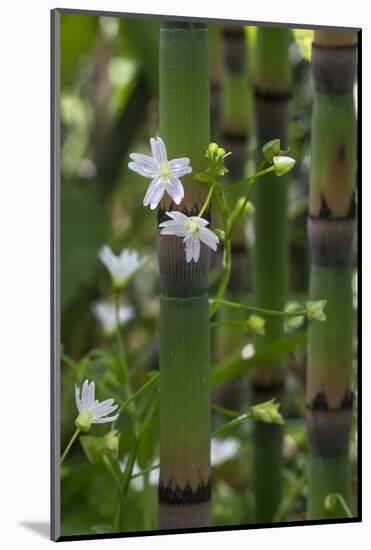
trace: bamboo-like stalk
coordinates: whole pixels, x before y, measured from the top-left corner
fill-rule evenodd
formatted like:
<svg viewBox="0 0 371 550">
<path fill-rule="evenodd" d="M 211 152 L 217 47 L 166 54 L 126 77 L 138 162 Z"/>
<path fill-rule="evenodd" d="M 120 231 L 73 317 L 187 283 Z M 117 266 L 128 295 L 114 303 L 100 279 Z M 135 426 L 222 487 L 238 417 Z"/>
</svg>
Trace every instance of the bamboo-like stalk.
<svg viewBox="0 0 371 550">
<path fill-rule="evenodd" d="M 282 311 L 285 305 L 287 278 L 287 176 L 277 178 L 273 175 L 266 175 L 256 188 L 255 202 L 256 206 L 255 279 L 255 301 L 258 306 Z M 258 156 L 260 157 L 262 145 L 271 139 L 280 138 L 282 147 L 287 146 L 287 132 L 291 92 L 291 79 L 288 52 L 290 29 L 282 29 L 258 27 L 256 39 L 255 77 L 255 101 Z M 272 521 L 281 499 L 282 475 L 282 445 L 283 431 L 281 425 L 270 425 L 257 422 L 255 426 L 254 441 L 255 456 L 254 463 L 255 503 L 256 522 Z M 258 367 L 253 370 L 251 378 L 251 397 L 253 402 L 260 402 L 276 397 L 281 401 L 283 397 L 284 385 L 284 361 L 278 360 Z M 269 343 L 282 338 L 284 333 L 282 318 L 266 318 L 265 335 L 257 337 L 256 342 L 257 351 Z"/>
<path fill-rule="evenodd" d="M 236 182 L 244 177 L 247 158 L 247 149 L 250 105 L 247 99 L 249 95 L 247 79 L 247 45 L 244 27 L 240 25 L 223 25 L 222 32 L 223 73 L 221 91 L 221 119 L 222 143 L 225 150 L 232 153 L 227 162 L 229 174 L 228 180 Z M 226 295 L 231 301 L 244 301 L 247 288 L 246 244 L 243 227 L 241 222 L 233 233 L 232 242 L 232 260 L 231 275 Z M 217 332 L 216 346 L 218 359 L 237 347 L 242 347 L 244 336 L 244 328 L 222 324 Z M 240 408 L 243 400 L 244 387 L 241 378 L 237 378 L 227 384 L 221 386 L 215 396 L 215 400 L 226 407 L 235 408 Z M 219 309 L 219 319 L 242 320 L 243 312 L 236 310 L 227 310 L 222 305 Z M 234 192 L 229 193 L 227 197 L 232 208 L 242 191 L 239 189 Z M 223 254 L 221 248 L 218 254 Z"/>
<path fill-rule="evenodd" d="M 309 470 L 308 519 L 319 519 L 347 516 L 339 502 L 333 507 L 325 507 L 325 498 L 328 494 L 338 493 L 349 503 L 349 465 L 348 458 L 353 396 L 350 387 L 352 364 L 352 318 L 351 255 L 355 210 L 354 195 L 356 168 L 356 122 L 353 92 L 356 64 L 357 38 L 354 32 L 315 31 L 312 49 L 312 72 L 315 90 L 312 120 L 312 143 L 308 231 L 311 255 L 310 299 L 327 299 L 326 323 L 310 324 L 308 335 L 308 362 L 306 395 L 307 405 L 307 425 L 310 451 Z"/>
<path fill-rule="evenodd" d="M 161 374 L 160 391 L 160 474 L 159 497 L 159 526 L 163 529 L 209 526 L 211 489 L 210 474 L 211 402 L 210 393 L 210 337 L 208 303 L 208 275 L 210 259 L 210 250 L 202 245 L 199 262 L 186 263 L 183 240 L 173 236 L 158 236 L 158 245 L 161 291 L 160 328 L 160 370 Z M 161 24 L 160 47 L 160 134 L 167 146 L 169 158 L 190 157 L 193 173 L 183 179 L 185 190 L 185 200 L 177 207 L 169 202 L 169 197 L 164 197 L 159 209 L 159 221 L 166 219 L 164 212 L 170 208 L 175 208 L 189 214 L 198 212 L 205 197 L 205 186 L 195 182 L 192 175 L 205 169 L 204 157 L 209 141 L 209 116 L 208 38 L 206 25 L 180 22 L 165 22 Z"/>
<path fill-rule="evenodd" d="M 223 138 L 222 142 L 225 149 L 233 153 L 228 162 L 228 169 L 233 180 L 242 179 L 247 156 L 246 154 L 248 135 L 249 111 L 247 77 L 247 45 L 244 27 L 240 25 L 224 25 L 222 34 L 223 38 L 223 64 L 224 68 L 221 93 L 222 97 L 222 104 L 221 119 Z"/>
</svg>

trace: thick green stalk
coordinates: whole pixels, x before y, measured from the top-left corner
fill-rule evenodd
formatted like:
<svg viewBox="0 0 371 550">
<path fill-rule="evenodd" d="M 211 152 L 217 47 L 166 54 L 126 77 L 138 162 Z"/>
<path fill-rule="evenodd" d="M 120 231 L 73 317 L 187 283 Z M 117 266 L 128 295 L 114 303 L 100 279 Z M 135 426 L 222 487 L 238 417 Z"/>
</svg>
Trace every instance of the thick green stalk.
<svg viewBox="0 0 371 550">
<path fill-rule="evenodd" d="M 225 150 L 233 154 L 225 161 L 230 174 L 224 180 L 236 181 L 244 177 L 247 158 L 247 147 L 249 127 L 250 101 L 247 78 L 247 44 L 244 27 L 240 25 L 225 24 L 222 28 L 223 75 L 221 90 L 221 113 L 222 145 Z M 231 249 L 232 261 L 230 277 L 226 292 L 226 296 L 235 301 L 244 301 L 248 286 L 247 281 L 246 246 L 243 224 L 239 223 L 232 236 Z M 216 333 L 216 350 L 217 358 L 221 359 L 234 349 L 243 347 L 244 337 L 244 331 L 242 327 L 221 325 Z M 214 397 L 217 402 L 227 407 L 241 408 L 245 391 L 242 378 L 237 378 L 219 387 Z M 219 307 L 218 318 L 222 320 L 226 318 L 238 320 L 242 319 L 241 311 L 227 311 L 224 307 Z M 232 208 L 236 200 L 242 195 L 243 191 L 239 188 L 230 192 L 227 199 Z"/>
<path fill-rule="evenodd" d="M 223 25 L 223 49 L 224 71 L 221 90 L 222 98 L 222 118 L 223 146 L 227 151 L 231 151 L 232 155 L 228 161 L 228 167 L 233 180 L 243 178 L 246 160 L 250 105 L 248 101 L 247 68 L 247 45 L 244 27 L 240 25 Z"/>
<path fill-rule="evenodd" d="M 257 306 L 282 311 L 285 305 L 287 280 L 287 176 L 278 178 L 273 174 L 266 174 L 256 187 L 255 202 L 256 208 L 255 277 L 255 300 Z M 291 30 L 260 27 L 257 31 L 255 69 L 255 92 L 257 145 L 258 158 L 261 158 L 261 149 L 264 143 L 275 138 L 280 138 L 282 148 L 287 147 L 287 132 L 291 91 L 291 82 L 288 51 Z M 254 464 L 256 521 L 261 522 L 272 521 L 280 503 L 282 480 L 282 444 L 283 430 L 281 425 L 266 425 L 257 421 L 255 425 L 255 460 Z M 252 402 L 259 402 L 276 397 L 281 401 L 283 397 L 284 383 L 284 360 L 275 360 L 253 369 L 251 380 Z M 284 333 L 283 318 L 266 318 L 265 335 L 256 337 L 257 352 L 273 341 L 282 339 Z"/>
<path fill-rule="evenodd" d="M 179 237 L 159 235 L 158 245 L 161 289 L 160 332 L 160 457 L 159 524 L 161 529 L 210 526 L 210 501 L 211 493 L 210 470 L 211 405 L 210 390 L 210 335 L 207 291 L 210 250 L 202 245 L 199 262 L 186 263 L 184 245 Z M 167 146 L 169 158 L 190 157 L 193 173 L 182 179 L 185 189 L 185 200 L 176 208 L 189 214 L 199 212 L 205 197 L 205 185 L 195 183 L 192 175 L 205 169 L 204 157 L 209 141 L 209 101 L 208 44 L 207 27 L 202 24 L 164 22 L 161 26 L 160 49 L 160 134 Z M 159 220 L 165 219 L 164 210 L 173 206 L 165 197 L 159 212 Z"/>
<path fill-rule="evenodd" d="M 354 193 L 356 166 L 356 124 L 353 91 L 356 63 L 356 34 L 351 32 L 343 33 L 316 30 L 312 50 L 312 71 L 315 91 L 312 121 L 312 152 L 308 230 L 311 254 L 311 272 L 310 293 L 311 299 L 327 299 L 326 323 L 310 323 L 308 334 L 308 363 L 306 396 L 307 406 L 307 425 L 310 451 L 309 470 L 308 519 L 323 519 L 331 517 L 347 517 L 347 512 L 340 499 L 349 504 L 350 476 L 348 458 L 353 396 L 350 387 L 352 368 L 352 318 L 351 253 L 355 214 Z M 325 504 L 326 495 L 335 493 L 341 496 L 330 510 Z"/>
</svg>

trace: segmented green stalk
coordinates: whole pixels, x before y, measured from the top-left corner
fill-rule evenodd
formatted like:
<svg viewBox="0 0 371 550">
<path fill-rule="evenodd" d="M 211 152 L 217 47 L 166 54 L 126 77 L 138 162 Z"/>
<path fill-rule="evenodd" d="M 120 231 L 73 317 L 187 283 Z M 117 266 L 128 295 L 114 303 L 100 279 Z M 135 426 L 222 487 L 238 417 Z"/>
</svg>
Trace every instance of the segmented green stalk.
<svg viewBox="0 0 371 550">
<path fill-rule="evenodd" d="M 258 306 L 282 311 L 285 305 L 287 278 L 287 176 L 278 177 L 268 174 L 257 185 L 255 198 L 256 210 L 255 275 L 255 301 Z M 289 108 L 291 93 L 291 82 L 288 49 L 290 37 L 290 30 L 258 27 L 256 41 L 255 80 L 257 155 L 261 159 L 261 147 L 268 141 L 275 138 L 281 139 L 281 148 L 287 147 L 287 128 L 289 120 Z M 254 443 L 255 449 L 254 474 L 255 486 L 256 522 L 272 521 L 281 498 L 282 474 L 282 443 L 283 431 L 280 425 L 267 425 L 256 422 Z M 252 402 L 259 402 L 276 397 L 282 401 L 284 386 L 284 362 L 279 360 L 254 368 L 251 379 Z M 257 336 L 256 347 L 258 351 L 267 344 L 283 337 L 283 320 L 279 318 L 266 318 L 265 336 Z"/>
<path fill-rule="evenodd" d="M 222 31 L 223 76 L 221 90 L 221 122 L 222 138 L 221 142 L 225 150 L 232 153 L 226 162 L 230 173 L 225 177 L 226 183 L 239 181 L 244 177 L 247 158 L 247 149 L 249 114 L 250 109 L 247 76 L 247 45 L 244 27 L 240 25 L 223 25 Z M 226 294 L 231 301 L 244 301 L 248 285 L 247 282 L 246 242 L 242 223 L 239 223 L 232 236 L 232 260 L 231 275 Z M 218 359 L 238 347 L 242 347 L 244 340 L 244 328 L 221 324 L 216 334 L 216 347 Z M 226 407 L 237 409 L 242 407 L 244 389 L 241 376 L 220 387 L 215 396 L 215 400 Z M 221 306 L 218 315 L 218 320 L 242 320 L 244 312 L 227 309 Z M 226 196 L 232 208 L 241 194 L 241 188 L 231 192 Z"/>
<path fill-rule="evenodd" d="M 161 374 L 160 393 L 160 475 L 159 498 L 159 526 L 163 529 L 206 526 L 210 524 L 210 433 L 211 427 L 210 408 L 210 335 L 207 291 L 210 250 L 202 245 L 199 262 L 186 263 L 184 245 L 179 237 L 159 235 L 158 244 L 161 290 L 160 329 L 160 370 Z M 205 169 L 204 157 L 209 141 L 209 102 L 208 39 L 206 25 L 180 22 L 165 22 L 161 24 L 160 47 L 160 135 L 166 143 L 169 158 L 190 157 L 193 173 L 182 179 L 185 189 L 185 200 L 177 207 L 169 203 L 169 198 L 164 196 L 159 213 L 159 220 L 167 219 L 165 213 L 168 208 L 175 208 L 189 214 L 198 212 L 205 197 L 205 186 L 195 182 L 192 175 Z"/>
<path fill-rule="evenodd" d="M 308 509 L 308 519 L 321 519 L 333 517 L 346 517 L 346 512 L 339 502 L 333 507 L 324 506 L 327 494 L 338 493 L 349 503 L 349 463 L 348 458 L 353 396 L 350 387 L 352 364 L 352 319 L 351 254 L 355 210 L 354 197 L 356 166 L 356 124 L 353 91 L 356 63 L 356 34 L 351 32 L 337 32 L 315 31 L 312 49 L 312 72 L 315 92 L 312 120 L 312 145 L 308 231 L 311 253 L 311 274 L 310 291 L 311 299 L 327 299 L 326 322 L 310 324 L 308 336 L 307 407 L 307 425 L 310 451 Z"/>
</svg>

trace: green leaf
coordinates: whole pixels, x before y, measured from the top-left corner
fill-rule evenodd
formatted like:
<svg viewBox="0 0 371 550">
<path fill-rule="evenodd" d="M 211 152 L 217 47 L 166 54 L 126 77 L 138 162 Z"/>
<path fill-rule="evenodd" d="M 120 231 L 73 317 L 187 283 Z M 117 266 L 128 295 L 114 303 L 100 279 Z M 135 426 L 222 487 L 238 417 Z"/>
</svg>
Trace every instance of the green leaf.
<svg viewBox="0 0 371 550">
<path fill-rule="evenodd" d="M 75 298 L 83 285 L 89 284 L 99 263 L 98 256 L 98 251 L 106 239 L 108 227 L 103 206 L 96 201 L 90 192 L 81 190 L 71 184 L 62 184 L 61 195 L 61 304 L 62 310 Z"/>
<path fill-rule="evenodd" d="M 194 176 L 194 178 L 195 180 L 206 183 L 212 183 L 212 181 L 210 175 L 206 173 L 199 173 Z"/>
<path fill-rule="evenodd" d="M 155 456 L 158 444 L 159 409 L 159 394 L 158 394 L 151 404 L 142 425 L 142 430 L 140 438 L 137 457 L 138 463 L 141 469 L 148 468 L 152 463 Z"/>
<path fill-rule="evenodd" d="M 213 367 L 211 379 L 214 387 L 243 374 L 250 368 L 254 366 L 278 359 L 285 356 L 298 347 L 305 345 L 307 338 L 307 331 L 302 331 L 290 337 L 272 342 L 271 342 L 248 359 L 241 359 L 241 349 L 235 351 L 217 365 Z"/>
</svg>

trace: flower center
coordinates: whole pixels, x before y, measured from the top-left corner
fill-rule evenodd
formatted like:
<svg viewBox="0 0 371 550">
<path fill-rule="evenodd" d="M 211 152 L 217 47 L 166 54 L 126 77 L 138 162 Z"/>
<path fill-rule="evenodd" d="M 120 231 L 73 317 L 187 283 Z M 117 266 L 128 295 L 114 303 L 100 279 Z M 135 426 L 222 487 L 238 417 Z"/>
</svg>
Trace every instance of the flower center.
<svg viewBox="0 0 371 550">
<path fill-rule="evenodd" d="M 200 230 L 200 227 L 197 221 L 196 221 L 191 218 L 190 219 L 188 223 L 188 229 L 191 236 L 194 241 L 198 236 L 198 234 Z"/>
<path fill-rule="evenodd" d="M 164 160 L 159 163 L 159 165 L 160 173 L 162 177 L 166 179 L 170 179 L 171 175 L 171 171 L 169 163 L 167 160 Z"/>
<path fill-rule="evenodd" d="M 89 431 L 90 428 L 94 418 L 93 413 L 89 410 L 86 409 L 81 412 L 78 416 L 75 421 L 76 426 L 81 430 L 85 432 Z"/>
</svg>

